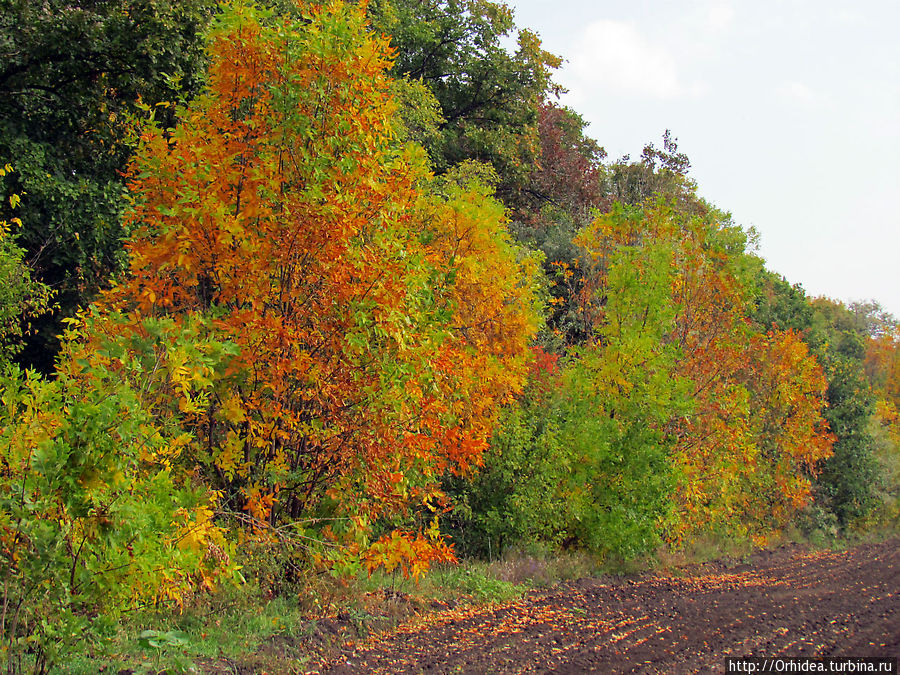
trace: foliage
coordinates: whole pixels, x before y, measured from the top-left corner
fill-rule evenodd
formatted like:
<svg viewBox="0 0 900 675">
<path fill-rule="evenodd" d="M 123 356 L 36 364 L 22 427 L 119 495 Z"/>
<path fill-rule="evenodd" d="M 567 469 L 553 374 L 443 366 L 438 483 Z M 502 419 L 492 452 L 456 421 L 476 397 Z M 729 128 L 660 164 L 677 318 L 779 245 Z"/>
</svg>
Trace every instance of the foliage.
<svg viewBox="0 0 900 675">
<path fill-rule="evenodd" d="M 300 583 L 415 583 L 459 553 L 497 558 L 512 549 L 582 548 L 606 560 L 632 560 L 665 543 L 765 540 L 799 517 L 820 533 L 855 527 L 896 516 L 900 438 L 900 339 L 896 321 L 877 304 L 810 300 L 753 255 L 754 235 L 697 196 L 688 159 L 669 130 L 634 163 L 627 156 L 609 164 L 578 113 L 554 103 L 550 72 L 558 63 L 529 31 L 516 31 L 510 8 L 492 0 L 264 1 L 216 6 L 208 0 L 111 0 L 99 3 L 0 1 L 0 180 L 8 197 L 0 207 L 0 361 L 0 526 L 1 630 L 8 671 L 49 668 L 85 637 L 99 645 L 114 619 L 137 607 L 181 605 L 244 567 L 259 597 L 296 594 Z M 15 358 L 50 372 L 58 320 L 93 298 L 64 335 L 53 381 L 8 365 Z M 454 581 L 474 595 L 501 598 L 518 591 L 482 574 Z M 183 647 L 179 631 L 146 631 L 143 648 Z M 61 312 L 37 322 L 43 336 L 26 335 L 50 300 L 55 289 Z"/>
<path fill-rule="evenodd" d="M 491 163 L 500 178 L 499 197 L 507 202 L 512 190 L 524 183 L 538 149 L 537 126 L 539 103 L 551 89 L 550 70 L 559 65 L 559 59 L 543 50 L 536 34 L 526 30 L 515 31 L 512 11 L 504 4 L 490 0 L 374 0 L 368 3 L 368 14 L 375 30 L 389 34 L 397 55 L 392 71 L 395 75 L 423 82 L 439 102 L 443 120 L 439 125 L 439 134 L 430 138 L 426 146 L 434 168 L 439 174 L 467 159 Z M 511 54 L 503 43 L 515 33 L 517 44 L 516 52 Z"/>
<path fill-rule="evenodd" d="M 761 268 L 756 281 L 759 291 L 755 300 L 755 307 L 749 317 L 761 332 L 792 330 L 805 335 L 812 325 L 813 309 L 801 285 L 790 285 L 783 277 Z"/>
<path fill-rule="evenodd" d="M 398 133 L 403 140 L 408 140 L 424 147 L 437 143 L 441 133 L 440 126 L 444 121 L 441 111 L 440 104 L 432 92 L 422 81 L 405 77 L 396 79 L 391 82 L 392 95 L 397 105 L 397 115 L 402 123 Z"/>
<path fill-rule="evenodd" d="M 837 515 L 842 526 L 851 525 L 869 515 L 875 504 L 873 490 L 875 486 L 876 468 L 872 454 L 872 440 L 867 427 L 873 403 L 859 369 L 853 362 L 846 359 L 836 359 L 829 364 L 828 410 L 827 419 L 838 440 L 834 447 L 834 456 L 825 463 L 818 485 L 820 500 Z"/>
<path fill-rule="evenodd" d="M 200 339 L 201 325 L 185 325 L 176 338 L 168 322 L 144 321 L 147 338 L 127 351 L 116 339 L 95 343 L 96 349 L 85 348 L 84 334 L 93 331 L 94 319 L 87 316 L 81 326 L 69 334 L 55 381 L 12 368 L 3 376 L 0 427 L 0 495 L 0 570 L 4 607 L 0 620 L 8 672 L 19 672 L 24 654 L 31 654 L 39 672 L 66 656 L 76 641 L 101 637 L 111 616 L 148 602 L 180 602 L 197 588 L 211 588 L 229 559 L 221 531 L 212 523 L 215 495 L 177 468 L 178 458 L 191 438 L 175 426 L 161 425 L 145 393 L 170 394 L 182 384 L 178 378 L 188 352 L 213 368 L 227 350 L 224 345 Z"/>
<path fill-rule="evenodd" d="M 611 250 L 598 243 L 608 229 L 624 228 L 641 220 L 642 212 L 620 209 L 595 224 L 596 230 L 584 234 L 581 242 L 598 255 L 595 280 L 605 293 L 600 310 L 603 316 L 593 326 L 593 338 L 582 347 L 571 349 L 559 372 L 552 356 L 538 352 L 543 368 L 535 369 L 524 399 L 505 416 L 483 470 L 464 493 L 466 505 L 472 512 L 462 530 L 471 543 L 484 550 L 486 542 L 496 542 L 500 549 L 538 539 L 551 544 L 579 545 L 604 555 L 628 558 L 653 548 L 660 540 L 659 522 L 669 516 L 672 506 L 669 495 L 675 484 L 668 462 L 671 440 L 664 426 L 670 415 L 687 410 L 684 382 L 671 376 L 678 348 L 661 340 L 671 330 L 675 312 L 671 300 L 673 251 L 668 241 L 644 247 L 635 242 Z M 472 540 L 472 526 L 488 541 Z"/>
<path fill-rule="evenodd" d="M 891 403 L 895 408 L 900 406 L 900 329 L 894 328 L 890 330 L 886 330 L 874 336 L 867 342 L 864 366 L 867 378 L 874 390 L 878 392 L 882 398 Z"/>
<path fill-rule="evenodd" d="M 861 329 L 871 338 L 880 338 L 896 331 L 900 326 L 900 322 L 875 300 L 851 302 L 848 306 L 848 310 L 853 316 L 857 325 Z"/>
<path fill-rule="evenodd" d="M 754 436 L 758 445 L 757 469 L 744 488 L 747 495 L 748 509 L 761 531 L 781 531 L 800 510 L 808 505 L 814 478 L 820 470 L 820 463 L 832 454 L 836 440 L 827 421 L 829 415 L 823 405 L 828 390 L 825 374 L 798 333 L 788 330 L 758 336 L 751 344 L 752 349 L 749 387 L 755 412 L 752 420 Z"/>
<path fill-rule="evenodd" d="M 25 253 L 16 243 L 10 227 L 14 225 L 21 226 L 20 218 L 12 218 L 9 222 L 0 220 L 0 367 L 6 364 L 20 351 L 22 335 L 30 329 L 30 321 L 47 310 L 51 296 L 50 290 L 46 285 L 34 280 L 30 269 L 24 261 Z M 12 193 L 8 198 L 10 209 L 20 204 L 20 196 Z M 0 168 L 0 180 L 12 172 L 12 166 L 8 164 Z"/>
<path fill-rule="evenodd" d="M 873 455 L 877 465 L 876 471 L 878 480 L 876 491 L 880 499 L 881 516 L 883 520 L 897 524 L 900 520 L 900 412 L 900 329 L 895 318 L 880 308 L 877 303 L 850 305 L 850 310 L 863 317 L 869 336 L 865 358 L 865 373 L 875 399 L 875 413 L 870 421 L 868 430 L 873 440 Z"/>
<path fill-rule="evenodd" d="M 224 507 L 270 525 L 326 517 L 328 525 L 300 535 L 343 541 L 348 556 L 365 556 L 370 528 L 381 518 L 408 516 L 412 548 L 442 502 L 434 480 L 446 470 L 463 472 L 479 462 L 498 409 L 520 388 L 528 358 L 527 341 L 537 326 L 530 280 L 536 261 L 514 248 L 505 232 L 502 207 L 461 170 L 431 181 L 416 147 L 397 143 L 386 43 L 367 31 L 360 11 L 337 4 L 292 19 L 243 5 L 223 13 L 211 38 L 209 85 L 202 95 L 178 111 L 174 131 L 148 124 L 128 178 L 135 205 L 130 215 L 130 274 L 101 300 L 102 312 L 125 311 L 134 327 L 116 327 L 124 336 L 139 329 L 143 317 L 170 316 L 175 326 L 205 316 L 218 340 L 235 345 L 237 353 L 223 374 L 212 379 L 207 407 L 191 399 L 189 382 L 171 415 L 195 435 L 186 458 L 200 466 L 204 480 L 223 492 Z M 392 565 L 394 555 L 385 548 L 381 559 Z"/>
<path fill-rule="evenodd" d="M 691 164 L 685 153 L 678 152 L 677 138 L 673 138 L 670 131 L 666 130 L 663 137 L 663 149 L 658 149 L 651 143 L 645 146 L 640 161 L 634 162 L 627 155 L 610 164 L 606 169 L 603 183 L 605 195 L 610 202 L 617 201 L 634 205 L 641 205 L 659 196 L 676 200 L 683 211 L 690 212 L 698 210 L 702 205 L 695 196 L 696 183 L 686 176 Z"/>
<path fill-rule="evenodd" d="M 764 280 L 764 290 L 753 318 L 763 326 L 788 327 L 800 332 L 824 371 L 827 383 L 825 416 L 835 437 L 834 455 L 820 466 L 821 473 L 816 482 L 815 490 L 818 509 L 831 514 L 841 527 L 859 524 L 870 514 L 876 503 L 874 498 L 879 470 L 873 455 L 873 437 L 870 419 L 875 401 L 868 387 L 885 384 L 891 357 L 891 317 L 876 303 L 856 303 L 850 306 L 823 298 L 809 300 L 801 287 L 788 285 L 784 280 L 770 274 Z"/>
<path fill-rule="evenodd" d="M 365 565 L 370 574 L 382 565 L 387 573 L 392 573 L 399 569 L 405 578 L 413 578 L 417 581 L 433 563 L 444 562 L 455 562 L 456 559 L 450 547 L 439 537 L 436 520 L 432 529 L 427 535 L 406 533 L 395 530 L 388 536 L 384 536 L 370 546 L 366 553 Z"/>
<path fill-rule="evenodd" d="M 869 431 L 873 439 L 873 454 L 877 467 L 876 497 L 878 501 L 878 518 L 884 524 L 895 529 L 900 525 L 900 415 L 894 405 L 880 398 L 876 404 L 876 412 L 870 422 Z"/>
<path fill-rule="evenodd" d="M 141 632 L 138 638 L 138 643 L 141 648 L 148 651 L 152 649 L 154 654 L 154 671 L 159 672 L 160 661 L 163 651 L 169 652 L 184 647 L 189 644 L 189 639 L 187 634 L 181 631 L 173 630 L 164 632 L 156 630 L 149 629 Z M 187 664 L 179 663 L 178 671 L 187 671 Z"/>
<path fill-rule="evenodd" d="M 518 239 L 542 251 L 545 256 L 544 270 L 552 297 L 548 325 L 572 343 L 584 342 L 588 333 L 580 323 L 575 290 L 582 282 L 577 261 L 585 252 L 572 242 L 574 235 L 592 220 L 596 209 L 609 207 L 602 197 L 601 179 L 603 170 L 601 162 L 606 152 L 584 134 L 586 123 L 576 112 L 544 101 L 539 110 L 538 130 L 540 141 L 540 152 L 525 183 L 507 200 L 512 204 L 513 230 Z"/>
<path fill-rule="evenodd" d="M 869 431 L 869 420 L 874 408 L 874 400 L 865 376 L 864 364 L 867 338 L 865 325 L 841 303 L 819 298 L 812 302 L 814 312 L 808 338 L 812 351 L 817 354 L 828 381 L 826 418 L 837 439 L 834 448 L 834 455 L 823 464 L 822 473 L 817 483 L 817 501 L 836 515 L 842 527 L 858 524 L 870 514 L 875 506 L 874 492 L 877 468 L 873 454 L 873 440 Z"/>
<path fill-rule="evenodd" d="M 628 313 L 637 317 L 642 331 L 656 324 L 658 347 L 675 351 L 647 373 L 631 378 L 624 367 L 622 378 L 630 387 L 651 386 L 646 396 L 661 395 L 669 408 L 647 421 L 665 435 L 668 466 L 676 480 L 674 517 L 666 525 L 668 538 L 675 540 L 706 530 L 765 533 L 782 526 L 806 502 L 817 461 L 829 453 L 831 441 L 822 418 L 824 386 L 820 370 L 794 334 L 773 332 L 766 335 L 754 331 L 746 318 L 752 309 L 759 260 L 746 251 L 747 237 L 722 214 L 710 209 L 704 216 L 684 215 L 668 203 L 642 210 L 617 208 L 597 220 L 578 237 L 592 256 L 584 273 L 586 302 L 594 328 L 602 337 L 614 326 L 628 325 L 614 312 L 625 303 L 634 303 Z M 659 270 L 651 286 L 647 281 L 613 284 L 612 270 L 623 251 L 629 251 L 631 267 L 649 266 Z M 645 352 L 625 363 L 654 364 Z M 680 382 L 685 403 L 677 406 L 674 383 Z M 639 299 L 656 287 L 663 297 Z M 607 349 L 616 345 L 608 338 L 599 342 Z"/>
<path fill-rule="evenodd" d="M 563 443 L 560 426 L 563 422 L 558 390 L 560 373 L 557 356 L 534 347 L 535 359 L 526 388 L 520 398 L 503 410 L 480 470 L 470 477 L 446 477 L 444 486 L 455 504 L 446 524 L 457 547 L 465 555 L 495 558 L 512 546 L 540 543 L 559 545 L 566 539 L 572 521 L 571 502 L 564 497 L 561 486 L 567 482 L 572 468 L 573 450 Z"/>
<path fill-rule="evenodd" d="M 570 221 L 570 235 L 589 223 L 592 215 L 591 210 L 602 205 L 601 190 L 602 160 L 607 154 L 597 143 L 585 135 L 586 122 L 573 110 L 545 101 L 539 107 L 538 128 L 540 143 L 539 154 L 527 182 L 513 199 L 515 217 L 526 230 L 522 233 L 540 244 L 548 237 L 550 228 L 558 221 Z"/>
<path fill-rule="evenodd" d="M 532 175 L 532 183 L 524 191 L 531 196 L 532 209 L 537 196 L 547 200 L 538 217 L 523 218 L 530 225 L 520 228 L 520 236 L 541 247 L 547 258 L 546 273 L 552 280 L 553 307 L 547 323 L 559 338 L 569 344 L 582 344 L 591 338 L 597 307 L 592 307 L 590 298 L 596 293 L 597 279 L 591 276 L 590 265 L 582 264 L 590 257 L 584 247 L 578 243 L 577 232 L 589 227 L 598 212 L 606 213 L 616 208 L 616 204 L 652 209 L 657 199 L 668 200 L 680 214 L 710 217 L 711 207 L 696 196 L 696 184 L 685 176 L 690 164 L 685 154 L 677 152 L 677 143 L 668 130 L 664 136 L 664 150 L 659 150 L 648 143 L 640 162 L 631 162 L 627 156 L 605 166 L 598 162 L 606 153 L 583 135 L 583 122 L 574 112 L 544 107 L 541 127 L 542 145 L 541 166 Z"/>
<path fill-rule="evenodd" d="M 652 549 L 660 542 L 661 525 L 669 519 L 673 506 L 671 495 L 678 477 L 672 470 L 670 455 L 673 439 L 665 424 L 670 418 L 685 415 L 690 408 L 685 381 L 673 371 L 680 354 L 678 345 L 665 339 L 674 326 L 677 305 L 673 301 L 673 265 L 675 252 L 669 241 L 639 242 L 627 237 L 606 259 L 594 259 L 605 298 L 596 297 L 602 317 L 595 327 L 593 340 L 573 353 L 579 358 L 571 368 L 572 403 L 566 415 L 569 425 L 567 438 L 586 450 L 576 459 L 572 481 L 573 498 L 581 502 L 580 537 L 595 550 L 628 559 Z M 623 209 L 597 221 L 580 236 L 593 256 L 607 248 L 591 237 L 617 236 L 638 223 L 640 215 Z"/>
<path fill-rule="evenodd" d="M 823 414 L 827 384 L 822 371 L 799 334 L 792 330 L 759 331 L 749 318 L 756 309 L 761 262 L 747 250 L 747 236 L 724 215 L 708 208 L 704 215 L 683 215 L 672 201 L 641 208 L 616 205 L 577 235 L 573 242 L 587 253 L 576 263 L 580 287 L 572 292 L 580 308 L 584 344 L 568 348 L 560 374 L 549 374 L 556 365 L 542 349 L 537 354 L 550 370 L 536 371 L 520 402 L 506 412 L 482 471 L 469 485 L 452 486 L 462 505 L 456 534 L 469 550 L 485 553 L 486 545 L 509 546 L 536 539 L 554 545 L 575 543 L 605 555 L 629 558 L 652 549 L 664 537 L 676 544 L 699 535 L 764 537 L 785 527 L 809 501 L 820 461 L 830 455 L 834 441 Z M 559 264 L 564 283 L 577 272 Z"/>
<path fill-rule="evenodd" d="M 42 319 L 39 334 L 31 338 L 22 360 L 51 372 L 63 316 L 70 316 L 102 286 L 121 263 L 123 184 L 121 174 L 131 153 L 129 116 L 137 111 L 138 99 L 151 106 L 196 92 L 204 60 L 201 35 L 217 4 L 209 0 L 112 0 L 104 2 L 72 3 L 61 0 L 2 0 L 0 10 L 0 163 L 12 162 L 18 170 L 11 190 L 21 196 L 19 242 L 38 280 L 56 290 L 59 311 Z M 0 219 L 10 217 L 9 209 L 0 208 Z"/>
</svg>

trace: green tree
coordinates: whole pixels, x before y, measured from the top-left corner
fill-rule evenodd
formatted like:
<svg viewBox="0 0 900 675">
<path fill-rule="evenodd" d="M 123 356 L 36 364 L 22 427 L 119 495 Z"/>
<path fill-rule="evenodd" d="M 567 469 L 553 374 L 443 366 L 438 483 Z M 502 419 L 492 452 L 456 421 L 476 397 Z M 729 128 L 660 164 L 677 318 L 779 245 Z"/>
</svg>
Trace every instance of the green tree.
<svg viewBox="0 0 900 675">
<path fill-rule="evenodd" d="M 865 360 L 868 325 L 841 303 L 822 298 L 812 301 L 814 313 L 807 339 L 825 369 L 828 384 L 826 417 L 837 440 L 834 447 L 834 455 L 824 462 L 817 484 L 817 497 L 820 505 L 834 513 L 842 526 L 852 525 L 870 515 L 875 505 L 875 492 L 877 476 L 877 464 L 873 452 L 873 440 L 869 426 L 870 418 L 874 410 L 874 398 L 865 375 Z"/>
<path fill-rule="evenodd" d="M 527 387 L 518 399 L 504 408 L 480 468 L 472 476 L 445 476 L 445 487 L 455 506 L 446 522 L 450 534 L 463 554 L 487 557 L 499 555 L 511 547 L 541 545 L 555 548 L 571 536 L 575 517 L 564 486 L 569 482 L 576 450 L 562 441 L 561 429 L 565 422 L 559 357 L 536 346 Z"/>
<path fill-rule="evenodd" d="M 770 330 L 792 330 L 802 333 L 808 332 L 812 324 L 813 310 L 804 290 L 799 284 L 792 285 L 782 276 L 760 267 L 759 276 L 756 282 L 760 290 L 756 298 L 755 307 L 750 317 L 763 333 Z"/>
<path fill-rule="evenodd" d="M 619 206 L 581 233 L 577 241 L 595 258 L 594 279 L 590 301 L 598 303 L 595 321 L 590 323 L 590 336 L 582 345 L 570 346 L 557 374 L 555 356 L 538 352 L 538 363 L 554 364 L 534 373 L 525 397 L 506 414 L 485 460 L 485 467 L 464 493 L 466 511 L 460 527 L 461 535 L 483 554 L 488 540 L 495 548 L 537 540 L 552 545 L 577 545 L 604 555 L 629 558 L 652 549 L 662 538 L 660 523 L 671 515 L 676 478 L 669 462 L 676 439 L 668 431 L 668 421 L 686 414 L 691 407 L 687 395 L 689 382 L 674 373 L 680 349 L 669 337 L 674 330 L 677 306 L 673 301 L 675 250 L 670 240 L 644 242 L 634 239 L 610 248 L 604 238 L 608 229 L 622 230 L 639 229 L 643 223 L 643 210 Z"/>
<path fill-rule="evenodd" d="M 32 279 L 31 270 L 25 262 L 25 251 L 16 244 L 12 228 L 22 225 L 20 219 L 14 218 L 10 221 L 0 220 L 0 369 L 19 353 L 23 333 L 29 330 L 31 320 L 47 310 L 51 295 L 49 287 Z M 6 201 L 11 209 L 19 205 L 20 197 L 15 194 L 10 194 Z M 6 178 L 14 169 L 8 164 L 0 168 L 0 180 Z"/>
<path fill-rule="evenodd" d="M 659 241 L 641 245 L 622 246 L 606 261 L 605 300 L 601 322 L 596 326 L 593 341 L 572 350 L 574 358 L 564 377 L 569 391 L 562 442 L 579 449 L 568 486 L 578 514 L 577 535 L 592 550 L 627 558 L 649 551 L 662 542 L 663 524 L 672 513 L 676 477 L 670 461 L 675 439 L 668 431 L 668 421 L 688 413 L 691 408 L 688 393 L 689 382 L 675 374 L 675 364 L 680 354 L 679 344 L 666 339 L 674 329 L 677 305 L 673 300 L 674 251 L 669 241 Z M 614 211 L 610 218 L 634 217 Z"/>
<path fill-rule="evenodd" d="M 686 213 L 705 212 L 704 204 L 696 197 L 696 183 L 687 176 L 690 166 L 690 161 L 685 153 L 678 151 L 677 139 L 673 137 L 670 131 L 666 130 L 663 137 L 663 145 L 662 150 L 649 143 L 644 147 L 640 161 L 633 162 L 627 155 L 610 164 L 606 169 L 603 183 L 605 195 L 611 202 L 616 201 L 639 206 L 658 195 L 677 201 L 680 210 Z"/>
<path fill-rule="evenodd" d="M 84 305 L 122 263 L 120 217 L 125 203 L 122 173 L 133 150 L 128 117 L 136 112 L 139 98 L 149 107 L 197 92 L 204 62 L 202 34 L 217 4 L 211 0 L 119 0 L 73 3 L 62 0 L 0 0 L 0 160 L 13 163 L 17 170 L 11 189 L 23 199 L 16 215 L 23 221 L 18 240 L 39 281 L 55 289 L 59 311 L 41 321 L 39 336 L 30 339 L 21 360 L 50 371 L 63 317 L 72 315 L 76 307 Z M 0 207 L 0 218 L 11 216 Z"/>
<path fill-rule="evenodd" d="M 877 338 L 890 333 L 896 329 L 900 323 L 891 313 L 886 310 L 875 300 L 851 302 L 847 308 L 855 317 L 859 328 L 863 329 L 867 335 L 873 338 Z"/>
<path fill-rule="evenodd" d="M 516 29 L 510 7 L 490 0 L 374 0 L 368 4 L 368 15 L 374 29 L 388 34 L 396 51 L 393 74 L 414 81 L 421 81 L 431 90 L 440 105 L 442 119 L 436 133 L 424 139 L 435 171 L 439 173 L 466 160 L 482 161 L 492 165 L 500 178 L 498 196 L 505 201 L 526 181 L 531 165 L 539 150 L 537 131 L 539 103 L 552 88 L 550 73 L 560 60 L 542 49 L 538 37 L 530 31 Z M 508 52 L 502 41 L 515 34 L 518 46 L 514 55 Z"/>
</svg>

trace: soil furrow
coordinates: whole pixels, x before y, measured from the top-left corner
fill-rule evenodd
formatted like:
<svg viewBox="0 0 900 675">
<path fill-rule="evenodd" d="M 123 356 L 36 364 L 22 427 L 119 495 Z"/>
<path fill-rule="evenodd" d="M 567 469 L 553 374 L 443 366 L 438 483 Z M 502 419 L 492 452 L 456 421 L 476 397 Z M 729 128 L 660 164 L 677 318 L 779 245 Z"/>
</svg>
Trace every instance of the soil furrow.
<svg viewBox="0 0 900 675">
<path fill-rule="evenodd" d="M 761 552 L 738 564 L 723 562 L 688 567 L 677 576 L 652 574 L 630 579 L 585 579 L 567 583 L 507 604 L 481 609 L 451 610 L 410 623 L 367 642 L 348 647 L 335 662 L 321 665 L 321 671 L 336 674 L 361 673 L 671 673 L 724 672 L 727 656 L 900 656 L 900 541 L 893 540 L 842 551 L 807 551 L 797 546 Z"/>
</svg>

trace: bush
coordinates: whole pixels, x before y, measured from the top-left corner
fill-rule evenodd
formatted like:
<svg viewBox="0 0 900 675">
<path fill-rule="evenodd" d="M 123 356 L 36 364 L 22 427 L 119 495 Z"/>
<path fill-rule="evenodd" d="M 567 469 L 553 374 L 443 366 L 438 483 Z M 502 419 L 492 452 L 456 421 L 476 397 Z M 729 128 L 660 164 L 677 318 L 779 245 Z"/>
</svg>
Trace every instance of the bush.
<svg viewBox="0 0 900 675">
<path fill-rule="evenodd" d="M 101 343 L 98 352 L 84 351 L 81 331 L 72 331 L 54 381 L 10 367 L 0 379 L 0 574 L 3 607 L 0 623 L 9 673 L 21 671 L 28 663 L 39 673 L 66 657 L 75 643 L 102 638 L 118 613 L 147 603 L 180 602 L 197 589 L 211 586 L 230 560 L 220 531 L 213 523 L 213 495 L 193 485 L 190 474 L 178 470 L 176 459 L 188 438 L 177 429 L 157 427 L 148 398 L 153 391 L 170 385 L 169 369 L 184 344 L 165 345 L 148 341 L 148 351 L 123 360 L 114 342 Z M 191 343 L 196 336 L 185 328 L 181 338 Z M 210 353 L 221 347 L 207 344 Z M 153 361 L 148 368 L 140 357 Z M 90 330 L 90 319 L 81 330 Z"/>
</svg>

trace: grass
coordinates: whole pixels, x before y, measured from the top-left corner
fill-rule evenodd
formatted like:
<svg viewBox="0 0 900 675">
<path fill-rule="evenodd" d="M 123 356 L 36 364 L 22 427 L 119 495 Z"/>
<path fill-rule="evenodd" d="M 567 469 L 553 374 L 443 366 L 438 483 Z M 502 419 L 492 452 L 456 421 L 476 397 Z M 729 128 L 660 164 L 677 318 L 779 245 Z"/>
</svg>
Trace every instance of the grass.
<svg viewBox="0 0 900 675">
<path fill-rule="evenodd" d="M 117 633 L 104 645 L 97 645 L 72 660 L 60 671 L 74 675 L 95 675 L 99 671 L 116 673 L 122 670 L 132 670 L 137 673 L 154 672 L 202 672 L 202 666 L 211 662 L 243 661 L 252 652 L 273 643 L 279 643 L 279 653 L 273 663 L 281 662 L 286 668 L 272 672 L 291 672 L 291 660 L 302 666 L 303 650 L 292 648 L 295 638 L 310 630 L 310 622 L 297 603 L 285 598 L 263 598 L 250 587 L 240 588 L 223 588 L 214 594 L 196 600 L 181 611 L 170 608 L 137 612 L 120 620 Z M 141 644 L 140 635 L 149 630 L 165 633 L 179 633 L 184 635 L 184 645 L 164 645 L 159 648 Z"/>
<path fill-rule="evenodd" d="M 237 672 L 235 665 L 270 674 L 303 672 L 306 664 L 334 653 L 345 643 L 394 626 L 412 615 L 470 604 L 503 603 L 519 597 L 530 590 L 600 572 L 595 559 L 587 555 L 514 552 L 494 562 L 464 561 L 458 565 L 438 565 L 417 581 L 381 571 L 347 580 L 336 579 L 326 575 L 309 575 L 291 586 L 282 585 L 276 597 L 252 582 L 240 587 L 225 587 L 187 603 L 180 611 L 173 608 L 148 609 L 122 617 L 115 634 L 102 644 L 89 645 L 58 671 L 70 675 L 94 675 L 99 672 L 117 673 L 124 670 L 139 673 Z M 140 640 L 141 633 L 152 630 L 161 635 L 171 634 L 181 637 L 154 649 Z"/>
</svg>

